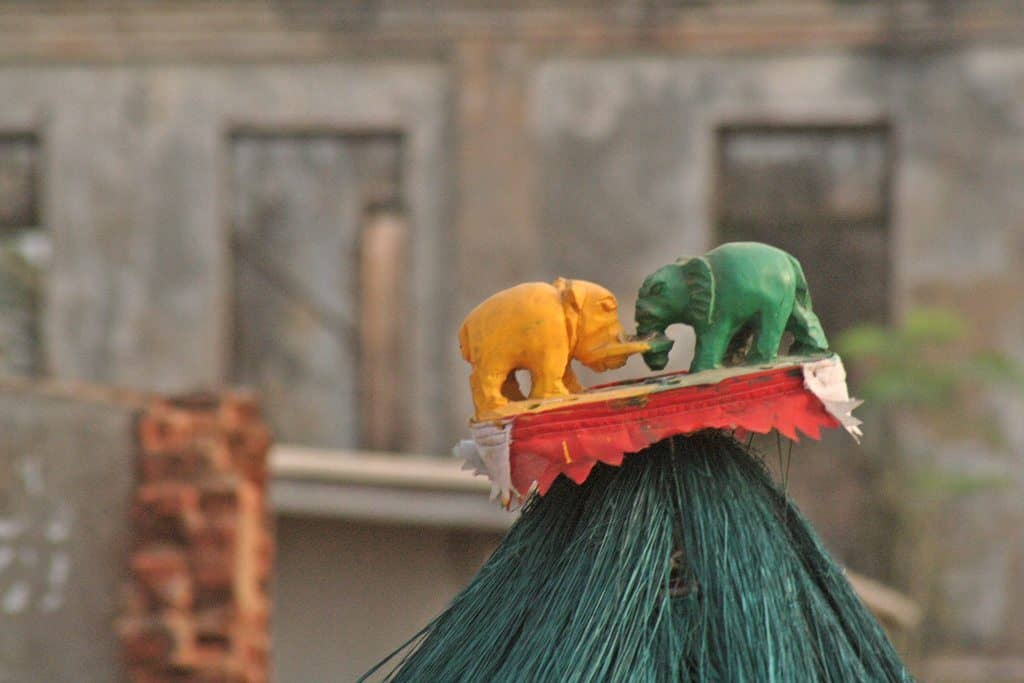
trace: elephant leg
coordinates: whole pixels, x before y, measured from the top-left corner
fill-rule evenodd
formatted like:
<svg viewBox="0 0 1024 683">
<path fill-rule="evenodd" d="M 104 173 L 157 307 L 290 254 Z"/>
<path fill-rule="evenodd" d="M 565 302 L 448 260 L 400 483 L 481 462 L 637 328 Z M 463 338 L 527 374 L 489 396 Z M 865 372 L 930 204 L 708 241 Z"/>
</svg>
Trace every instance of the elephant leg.
<svg viewBox="0 0 1024 683">
<path fill-rule="evenodd" d="M 520 401 L 526 398 L 522 393 L 520 386 L 515 375 L 516 370 L 512 369 L 507 375 L 501 387 L 501 394 L 511 401 Z"/>
<path fill-rule="evenodd" d="M 810 308 L 797 302 L 794 306 L 785 328 L 794 335 L 794 341 L 788 353 L 796 355 L 828 351 L 828 343 L 818 318 Z"/>
<path fill-rule="evenodd" d="M 478 418 L 484 418 L 497 409 L 508 404 L 508 399 L 502 393 L 502 385 L 508 374 L 507 370 L 495 370 L 482 368 L 475 365 L 470 376 L 470 386 Z"/>
<path fill-rule="evenodd" d="M 732 366 L 742 364 L 745 360 L 752 347 L 752 342 L 755 335 L 755 331 L 754 326 L 748 323 L 742 326 L 732 337 L 728 345 L 723 362 L 724 364 Z"/>
<path fill-rule="evenodd" d="M 760 319 L 755 337 L 754 343 L 746 359 L 746 365 L 773 362 L 777 357 L 779 348 L 786 323 L 786 318 L 774 311 L 769 312 L 761 311 Z"/>
<path fill-rule="evenodd" d="M 566 367 L 562 380 L 569 392 L 574 393 L 581 393 L 584 389 L 574 372 L 570 363 Z"/>
<path fill-rule="evenodd" d="M 569 395 L 570 391 L 563 380 L 570 360 L 562 354 L 549 353 L 537 360 L 534 365 L 528 368 L 531 373 L 531 390 L 529 398 L 535 399 Z"/>
<path fill-rule="evenodd" d="M 730 341 L 737 330 L 730 326 L 721 324 L 702 332 L 698 331 L 694 357 L 690 367 L 690 373 L 721 367 L 726 350 Z"/>
</svg>

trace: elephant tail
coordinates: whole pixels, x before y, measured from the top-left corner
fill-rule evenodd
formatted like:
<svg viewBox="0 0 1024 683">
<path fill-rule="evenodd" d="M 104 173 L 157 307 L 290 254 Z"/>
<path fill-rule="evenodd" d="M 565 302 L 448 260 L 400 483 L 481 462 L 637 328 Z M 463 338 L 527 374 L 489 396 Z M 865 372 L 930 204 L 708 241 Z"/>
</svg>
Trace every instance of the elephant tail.
<svg viewBox="0 0 1024 683">
<path fill-rule="evenodd" d="M 467 362 L 473 363 L 470 356 L 470 350 L 467 325 L 463 323 L 459 330 L 458 336 L 460 351 L 463 359 Z"/>
<path fill-rule="evenodd" d="M 800 306 L 808 310 L 812 309 L 812 304 L 810 294 L 805 275 L 799 262 L 795 257 L 787 254 L 795 275 L 795 303 Z"/>
<path fill-rule="evenodd" d="M 794 335 L 794 342 L 790 349 L 790 354 L 799 354 L 823 352 L 828 350 L 828 343 L 819 320 L 812 309 L 811 298 L 805 275 L 799 262 L 792 255 L 787 255 L 792 265 L 795 278 L 795 297 L 793 310 L 786 328 Z"/>
</svg>

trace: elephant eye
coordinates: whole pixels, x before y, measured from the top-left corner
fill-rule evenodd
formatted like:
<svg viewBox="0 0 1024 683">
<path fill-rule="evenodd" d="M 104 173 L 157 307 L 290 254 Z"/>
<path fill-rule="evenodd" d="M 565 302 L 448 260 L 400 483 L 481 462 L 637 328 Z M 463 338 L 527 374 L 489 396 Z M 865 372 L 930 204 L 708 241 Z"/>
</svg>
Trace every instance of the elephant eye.
<svg viewBox="0 0 1024 683">
<path fill-rule="evenodd" d="M 656 296 L 662 294 L 664 290 L 665 286 L 663 282 L 656 282 L 651 285 L 647 293 L 652 296 Z"/>
</svg>

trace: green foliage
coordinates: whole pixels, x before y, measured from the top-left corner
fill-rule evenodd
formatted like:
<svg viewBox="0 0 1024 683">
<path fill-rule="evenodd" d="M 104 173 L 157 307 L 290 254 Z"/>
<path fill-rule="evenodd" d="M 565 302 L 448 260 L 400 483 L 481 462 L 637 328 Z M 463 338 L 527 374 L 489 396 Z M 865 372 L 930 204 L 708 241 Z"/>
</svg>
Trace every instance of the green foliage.
<svg viewBox="0 0 1024 683">
<path fill-rule="evenodd" d="M 869 402 L 890 409 L 898 409 L 913 416 L 939 439 L 975 439 L 996 450 L 1006 447 L 1006 439 L 999 422 L 979 397 L 993 389 L 1024 392 L 1024 368 L 1007 355 L 990 348 L 978 348 L 963 317 L 947 309 L 923 308 L 911 311 L 900 326 L 861 325 L 848 330 L 836 340 L 835 347 L 855 375 L 857 392 Z M 906 489 L 922 499 L 937 499 L 962 496 L 995 489 L 1006 484 L 1001 478 L 957 472 L 919 460 L 906 482 Z"/>
<path fill-rule="evenodd" d="M 0 301 L 7 299 L 18 300 L 38 297 L 41 289 L 41 275 L 36 267 L 27 260 L 16 246 L 9 244 L 5 240 L 0 240 L 0 296 Z"/>
<path fill-rule="evenodd" d="M 1012 484 L 1012 480 L 1002 477 L 990 475 L 974 475 L 951 472 L 931 468 L 921 470 L 912 477 L 909 484 L 914 491 L 923 496 L 928 497 L 944 498 L 961 496 L 1007 488 Z"/>
<path fill-rule="evenodd" d="M 560 477 L 546 496 L 533 499 L 483 569 L 447 609 L 412 640 L 411 651 L 386 678 L 391 681 L 499 682 L 667 682 L 771 681 L 789 683 L 812 681 L 907 681 L 911 679 L 886 638 L 795 507 L 772 482 L 762 463 L 733 439 L 714 431 L 666 440 L 626 459 L 621 467 L 598 466 L 582 486 Z"/>
<path fill-rule="evenodd" d="M 860 325 L 847 330 L 836 340 L 834 347 L 858 375 L 858 390 L 865 399 L 891 405 L 948 411 L 963 406 L 977 389 L 998 386 L 1024 390 L 1024 369 L 1008 356 L 992 349 L 973 351 L 965 349 L 969 327 L 963 318 L 948 309 L 921 308 L 910 312 L 900 326 Z"/>
<path fill-rule="evenodd" d="M 41 335 L 40 307 L 42 284 L 42 276 L 38 267 L 29 261 L 20 250 L 15 240 L 6 235 L 0 235 L 0 374 L 33 374 L 38 370 Z"/>
</svg>

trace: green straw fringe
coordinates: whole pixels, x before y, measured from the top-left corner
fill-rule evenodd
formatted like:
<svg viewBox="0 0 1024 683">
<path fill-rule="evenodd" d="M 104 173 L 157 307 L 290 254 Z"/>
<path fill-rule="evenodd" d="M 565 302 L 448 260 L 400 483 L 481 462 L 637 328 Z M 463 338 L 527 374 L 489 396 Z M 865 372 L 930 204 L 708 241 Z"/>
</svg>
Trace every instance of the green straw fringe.
<svg viewBox="0 0 1024 683">
<path fill-rule="evenodd" d="M 880 626 L 863 606 L 802 515 L 773 482 L 760 460 L 735 439 L 714 430 L 663 441 L 624 460 L 622 467 L 598 466 L 582 486 L 560 477 L 545 497 L 534 497 L 487 563 L 449 607 L 410 641 L 360 680 L 366 680 L 402 653 L 406 654 L 384 678 L 395 682 L 677 682 L 769 682 L 774 683 L 912 681 Z"/>
</svg>

